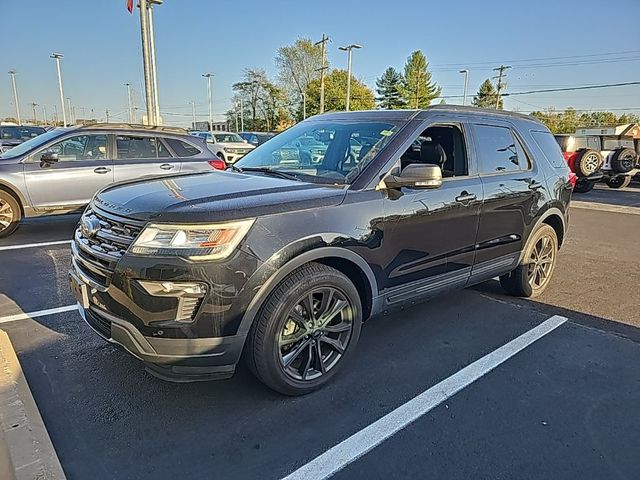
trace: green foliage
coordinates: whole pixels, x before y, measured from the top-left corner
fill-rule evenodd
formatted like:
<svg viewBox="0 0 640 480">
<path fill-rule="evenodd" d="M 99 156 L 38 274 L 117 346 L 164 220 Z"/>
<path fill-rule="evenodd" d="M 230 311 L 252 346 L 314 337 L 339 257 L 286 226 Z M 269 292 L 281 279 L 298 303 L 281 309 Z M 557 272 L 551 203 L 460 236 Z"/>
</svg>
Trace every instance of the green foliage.
<svg viewBox="0 0 640 480">
<path fill-rule="evenodd" d="M 388 67 L 381 77 L 376 80 L 376 91 L 377 95 L 376 99 L 379 108 L 384 109 L 397 109 L 406 108 L 407 102 L 402 98 L 401 91 L 403 80 L 403 76 L 392 67 Z"/>
<path fill-rule="evenodd" d="M 554 133 L 575 133 L 578 128 L 587 127 L 594 127 L 608 125 L 617 125 L 631 123 L 638 123 L 639 119 L 637 115 L 625 113 L 619 116 L 612 112 L 603 111 L 595 112 L 586 112 L 579 115 L 575 109 L 570 107 L 563 111 L 557 111 L 553 108 L 543 111 L 536 111 L 531 114 L 542 122 Z"/>
<path fill-rule="evenodd" d="M 287 98 L 285 92 L 269 80 L 264 70 L 260 69 L 245 69 L 242 80 L 232 86 L 235 93 L 233 100 L 234 109 L 227 113 L 229 122 L 235 123 L 236 112 L 240 118 L 240 109 L 243 109 L 245 130 L 272 131 L 282 124 L 288 122 L 290 115 L 286 108 L 287 104 Z"/>
<path fill-rule="evenodd" d="M 275 58 L 275 64 L 278 71 L 277 78 L 278 84 L 286 94 L 292 112 L 296 112 L 300 109 L 300 119 L 302 119 L 302 92 L 306 92 L 310 82 L 319 78 L 320 74 L 319 70 L 322 65 L 322 51 L 320 46 L 315 46 L 311 39 L 305 38 L 300 38 L 292 44 L 283 46 L 279 48 Z"/>
<path fill-rule="evenodd" d="M 346 104 L 346 96 L 347 70 L 333 69 L 325 78 L 325 111 L 338 111 L 345 110 Z M 363 83 L 352 76 L 351 85 L 350 110 L 363 110 L 375 108 L 375 100 L 374 93 Z M 312 80 L 307 89 L 307 109 L 308 115 L 313 115 L 319 113 L 320 93 L 320 79 Z"/>
<path fill-rule="evenodd" d="M 490 79 L 486 79 L 481 85 L 475 97 L 474 95 L 473 104 L 474 106 L 484 108 L 496 108 L 496 101 L 498 96 L 497 91 Z M 501 97 L 498 102 L 498 109 L 503 109 L 503 100 Z"/>
<path fill-rule="evenodd" d="M 441 90 L 436 83 L 432 81 L 432 74 L 428 70 L 428 63 L 426 58 L 422 51 L 416 50 L 407 59 L 404 69 L 403 81 L 400 90 L 401 95 L 409 108 L 424 108 L 430 105 L 433 100 L 440 96 Z"/>
</svg>

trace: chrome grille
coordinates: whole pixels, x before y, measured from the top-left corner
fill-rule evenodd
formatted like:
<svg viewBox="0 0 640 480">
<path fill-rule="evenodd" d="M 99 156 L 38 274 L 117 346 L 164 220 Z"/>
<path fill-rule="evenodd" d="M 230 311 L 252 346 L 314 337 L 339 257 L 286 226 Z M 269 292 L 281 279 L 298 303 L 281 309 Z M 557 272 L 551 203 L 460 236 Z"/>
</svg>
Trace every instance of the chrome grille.
<svg viewBox="0 0 640 480">
<path fill-rule="evenodd" d="M 98 209 L 92 206 L 85 211 L 75 232 L 72 251 L 76 265 L 91 279 L 102 285 L 108 285 L 116 265 L 143 228 L 145 223 L 116 216 Z M 83 231 L 82 225 L 88 221 L 99 227 L 91 232 Z"/>
</svg>

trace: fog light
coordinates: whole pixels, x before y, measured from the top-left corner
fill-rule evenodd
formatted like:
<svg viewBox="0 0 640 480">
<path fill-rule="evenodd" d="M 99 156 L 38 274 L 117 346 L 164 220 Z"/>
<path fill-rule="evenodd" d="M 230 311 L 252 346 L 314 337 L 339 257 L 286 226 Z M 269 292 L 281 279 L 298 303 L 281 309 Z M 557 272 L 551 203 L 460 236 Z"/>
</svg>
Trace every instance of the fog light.
<svg viewBox="0 0 640 480">
<path fill-rule="evenodd" d="M 198 310 L 206 293 L 206 285 L 200 283 L 172 282 L 167 281 L 163 282 L 153 282 L 138 280 L 138 282 L 149 295 L 160 297 L 170 297 L 178 299 L 178 305 L 176 313 L 175 321 L 182 323 L 189 323 L 193 321 Z"/>
</svg>

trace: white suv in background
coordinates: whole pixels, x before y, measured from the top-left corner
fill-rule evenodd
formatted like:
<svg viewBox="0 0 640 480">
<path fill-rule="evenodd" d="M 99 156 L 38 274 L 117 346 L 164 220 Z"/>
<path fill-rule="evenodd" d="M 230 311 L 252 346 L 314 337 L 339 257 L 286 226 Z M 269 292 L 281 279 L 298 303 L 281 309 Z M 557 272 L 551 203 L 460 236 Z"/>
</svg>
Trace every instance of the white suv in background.
<svg viewBox="0 0 640 480">
<path fill-rule="evenodd" d="M 250 144 L 236 133 L 228 132 L 196 132 L 192 134 L 205 139 L 210 150 L 220 158 L 230 164 L 234 163 L 241 158 L 247 153 L 256 147 Z"/>
</svg>

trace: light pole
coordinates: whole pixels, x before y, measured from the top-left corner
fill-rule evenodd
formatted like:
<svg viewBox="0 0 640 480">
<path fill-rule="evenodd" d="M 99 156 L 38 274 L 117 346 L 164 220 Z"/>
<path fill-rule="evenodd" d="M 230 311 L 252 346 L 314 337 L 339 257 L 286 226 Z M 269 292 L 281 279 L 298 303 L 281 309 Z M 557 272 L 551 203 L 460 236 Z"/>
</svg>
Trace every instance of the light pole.
<svg viewBox="0 0 640 480">
<path fill-rule="evenodd" d="M 46 125 L 47 123 L 47 114 L 46 105 L 42 105 L 43 113 L 43 120 Z"/>
<path fill-rule="evenodd" d="M 131 92 L 131 85 L 132 84 L 128 83 L 123 84 L 127 87 L 128 102 L 129 114 L 129 123 L 134 123 L 133 116 L 133 110 Z"/>
<path fill-rule="evenodd" d="M 69 122 L 70 124 L 74 124 L 73 111 L 72 109 L 70 97 L 68 97 L 66 98 L 67 102 L 67 107 L 69 115 Z M 64 106 L 63 104 L 63 108 L 64 110 Z M 65 123 L 66 125 L 66 121 L 65 119 Z"/>
<path fill-rule="evenodd" d="M 37 118 L 36 107 L 39 106 L 37 103 L 33 102 L 32 103 L 33 121 L 34 124 L 37 124 Z"/>
<path fill-rule="evenodd" d="M 244 122 L 244 110 L 243 99 L 244 98 L 240 97 L 240 109 L 241 127 L 241 131 L 245 131 Z"/>
<path fill-rule="evenodd" d="M 459 73 L 464 74 L 464 88 L 463 101 L 462 105 L 465 106 L 466 104 L 467 95 L 468 77 L 469 71 L 468 69 L 464 69 L 459 71 Z"/>
<path fill-rule="evenodd" d="M 16 72 L 15 70 L 9 70 L 9 72 L 8 72 L 12 79 L 15 107 L 16 109 L 17 121 L 20 126 L 21 122 L 22 124 L 21 119 L 19 107 L 19 103 L 15 78 Z"/>
<path fill-rule="evenodd" d="M 363 47 L 358 44 L 350 44 L 350 45 L 339 47 L 339 50 L 346 51 L 348 52 L 348 75 L 347 82 L 346 101 L 346 105 L 345 110 L 349 112 L 350 102 L 350 87 L 351 81 L 352 59 L 352 49 L 359 49 Z"/>
<path fill-rule="evenodd" d="M 209 131 L 211 132 L 213 131 L 212 118 L 213 112 L 212 89 L 212 77 L 215 75 L 211 73 L 207 73 L 202 75 L 202 77 L 207 78 L 207 83 L 208 105 L 208 109 L 209 107 L 208 113 Z"/>
<path fill-rule="evenodd" d="M 196 112 L 195 101 L 191 101 L 192 111 L 192 128 L 195 129 L 196 129 Z"/>
<path fill-rule="evenodd" d="M 49 57 L 55 59 L 56 63 L 59 87 L 60 99 L 62 108 L 63 120 L 63 126 L 66 127 L 68 126 L 67 122 L 66 111 L 65 107 L 63 86 L 61 70 L 60 59 L 63 58 L 63 54 L 59 53 L 54 53 Z"/>
</svg>

